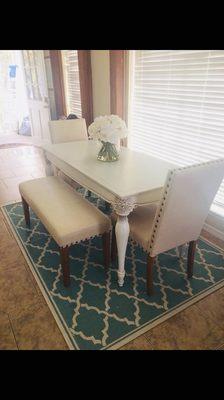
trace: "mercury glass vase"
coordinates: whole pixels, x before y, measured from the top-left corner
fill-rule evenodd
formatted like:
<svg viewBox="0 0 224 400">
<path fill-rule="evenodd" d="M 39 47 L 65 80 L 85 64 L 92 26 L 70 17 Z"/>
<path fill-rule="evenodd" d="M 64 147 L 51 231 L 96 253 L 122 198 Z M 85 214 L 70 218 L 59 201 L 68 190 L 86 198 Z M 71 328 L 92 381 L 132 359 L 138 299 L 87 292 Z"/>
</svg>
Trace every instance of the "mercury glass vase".
<svg viewBox="0 0 224 400">
<path fill-rule="evenodd" d="M 109 142 L 106 142 L 102 141 L 102 147 L 98 154 L 97 159 L 101 161 L 107 162 L 111 162 L 116 161 L 119 159 L 119 155 L 118 153 L 115 145 Z"/>
</svg>

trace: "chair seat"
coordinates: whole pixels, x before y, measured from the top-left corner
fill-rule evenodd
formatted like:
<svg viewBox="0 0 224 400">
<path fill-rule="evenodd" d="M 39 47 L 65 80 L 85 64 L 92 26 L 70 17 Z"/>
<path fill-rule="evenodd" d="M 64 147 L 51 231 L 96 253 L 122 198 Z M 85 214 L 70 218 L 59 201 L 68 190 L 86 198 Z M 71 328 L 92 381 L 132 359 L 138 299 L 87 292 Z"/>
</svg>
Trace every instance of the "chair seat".
<svg viewBox="0 0 224 400">
<path fill-rule="evenodd" d="M 21 195 L 29 205 L 55 240 L 60 247 L 65 247 L 97 235 L 110 231 L 111 227 L 110 219 L 94 206 L 86 200 L 78 193 L 74 191 L 71 187 L 58 177 L 51 176 L 23 182 L 19 185 Z"/>
<path fill-rule="evenodd" d="M 148 249 L 148 243 L 151 238 L 153 223 L 157 208 L 157 204 L 152 204 L 150 205 L 137 207 L 128 217 L 130 228 L 130 235 L 133 240 L 137 242 L 147 251 Z M 112 219 L 112 223 L 115 224 L 117 220 L 117 215 L 113 212 L 111 216 Z"/>
</svg>

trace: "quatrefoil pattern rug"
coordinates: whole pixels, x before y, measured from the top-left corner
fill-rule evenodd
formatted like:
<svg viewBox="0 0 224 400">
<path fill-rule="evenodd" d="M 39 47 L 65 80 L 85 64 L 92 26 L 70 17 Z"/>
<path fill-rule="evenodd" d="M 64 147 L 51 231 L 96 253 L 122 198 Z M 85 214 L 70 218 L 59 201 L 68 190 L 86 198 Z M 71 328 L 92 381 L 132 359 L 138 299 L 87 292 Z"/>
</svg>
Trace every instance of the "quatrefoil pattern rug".
<svg viewBox="0 0 224 400">
<path fill-rule="evenodd" d="M 186 276 L 186 255 L 180 259 L 176 248 L 157 257 L 154 269 L 154 276 L 155 294 L 151 297 L 147 296 L 145 287 L 146 283 L 146 254 L 130 240 L 128 244 L 126 260 L 126 275 L 124 287 L 120 288 L 117 283 L 117 266 L 112 264 L 108 272 L 104 270 L 101 239 L 97 237 L 79 244 L 72 247 L 70 256 L 71 286 L 65 289 L 62 283 L 62 274 L 58 246 L 48 233 L 38 218 L 31 211 L 31 230 L 26 227 L 21 203 L 3 206 L 3 211 L 49 306 L 68 344 L 71 349 L 93 350 L 113 348 L 118 348 L 124 344 L 198 300 L 224 283 L 224 255 L 222 251 L 203 240 L 199 240 L 195 259 L 194 272 L 194 279 L 188 280 Z M 89 199 L 103 211 L 105 203 L 92 194 Z"/>
</svg>

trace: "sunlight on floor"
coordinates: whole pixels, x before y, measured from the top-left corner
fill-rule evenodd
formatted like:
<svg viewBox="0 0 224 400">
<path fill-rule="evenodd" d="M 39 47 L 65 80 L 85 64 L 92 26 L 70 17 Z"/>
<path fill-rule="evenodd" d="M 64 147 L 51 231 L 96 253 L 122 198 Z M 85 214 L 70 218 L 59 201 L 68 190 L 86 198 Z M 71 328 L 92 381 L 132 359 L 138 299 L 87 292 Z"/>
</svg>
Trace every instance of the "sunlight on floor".
<svg viewBox="0 0 224 400">
<path fill-rule="evenodd" d="M 0 204 L 2 205 L 12 201 L 20 200 L 20 196 L 18 188 L 19 183 L 26 180 L 40 177 L 45 176 L 44 164 L 41 153 L 41 149 L 33 146 L 19 146 L 17 147 L 6 148 L 0 149 Z"/>
</svg>

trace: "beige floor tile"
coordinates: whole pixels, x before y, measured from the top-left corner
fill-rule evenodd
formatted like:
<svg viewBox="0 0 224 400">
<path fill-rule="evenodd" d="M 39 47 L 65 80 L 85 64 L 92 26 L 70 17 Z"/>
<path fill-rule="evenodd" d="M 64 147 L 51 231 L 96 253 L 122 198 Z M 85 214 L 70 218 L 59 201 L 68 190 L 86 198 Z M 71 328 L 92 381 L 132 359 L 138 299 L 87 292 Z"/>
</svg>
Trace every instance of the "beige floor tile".
<svg viewBox="0 0 224 400">
<path fill-rule="evenodd" d="M 14 335 L 12 329 L 8 316 L 0 311 L 0 350 L 18 350 Z"/>
<path fill-rule="evenodd" d="M 7 235 L 0 240 L 1 249 L 0 270 L 12 269 L 12 267 L 13 267 L 20 263 L 24 265 L 24 258 L 20 249 L 15 240 L 11 237 Z"/>
<path fill-rule="evenodd" d="M 40 307 L 39 305 L 29 309 L 29 311 L 21 317 L 12 321 L 12 325 L 13 329 L 19 349 L 28 350 L 68 350 L 68 347 L 61 334 L 48 308 L 41 305 Z"/>
<path fill-rule="evenodd" d="M 178 349 L 185 350 L 193 349 L 192 350 L 214 349 L 224 343 L 224 330 L 214 323 L 210 318 L 206 317 L 200 313 L 197 307 L 193 305 L 180 313 L 154 328 L 147 333 L 145 335 L 152 345 L 153 349 L 172 350 Z"/>
<path fill-rule="evenodd" d="M 7 190 L 7 187 L 4 182 L 3 179 L 0 178 L 0 193 L 3 191 Z"/>
<path fill-rule="evenodd" d="M 2 212 L 0 210 L 0 248 L 1 246 L 1 245 L 6 243 L 7 241 L 12 243 L 12 237 L 13 237 L 11 232 L 6 223 L 3 216 Z"/>
<path fill-rule="evenodd" d="M 3 157 L 1 162 L 1 166 L 2 170 L 4 168 L 8 169 L 9 167 L 13 172 L 17 170 L 15 169 L 18 168 L 21 166 L 20 161 L 15 158 L 9 157 L 5 155 L 5 157 Z"/>
<path fill-rule="evenodd" d="M 14 191 L 7 191 L 3 193 L 0 192 L 0 206 L 2 206 L 11 203 L 19 201 L 21 201 L 21 199 L 19 194 L 17 190 L 12 190 Z"/>
<path fill-rule="evenodd" d="M 224 328 L 224 288 L 223 288 L 209 295 L 195 304 L 196 306 L 203 315 L 214 321 L 214 323 L 219 325 L 223 330 Z"/>
<path fill-rule="evenodd" d="M 24 167 L 19 167 L 16 172 L 16 176 L 18 177 L 23 176 L 29 176 L 35 174 L 40 174 L 40 173 L 44 174 L 44 168 L 43 168 L 40 166 L 34 166 L 32 167 L 28 167 L 30 168 Z"/>
<path fill-rule="evenodd" d="M 0 311 L 0 326 L 4 324 L 6 324 L 10 322 L 7 313 L 6 313 L 2 311 Z"/>
<path fill-rule="evenodd" d="M 31 136 L 20 135 L 17 133 L 12 133 L 14 132 L 10 133 L 9 134 L 0 136 L 0 145 L 6 145 L 10 143 L 17 143 L 28 144 L 32 144 L 32 140 L 33 140 Z"/>
<path fill-rule="evenodd" d="M 32 283 L 35 288 L 36 291 L 39 297 L 39 301 L 43 304 L 46 305 L 46 302 L 44 296 L 43 296 L 38 284 L 33 274 L 30 269 L 29 265 L 26 263 L 25 262 L 25 267 L 30 280 L 31 280 Z"/>
<path fill-rule="evenodd" d="M 146 336 L 142 335 L 132 341 L 128 343 L 119 349 L 120 350 L 151 350 L 153 349 L 152 345 L 148 340 Z"/>
<path fill-rule="evenodd" d="M 12 284 L 8 278 L 7 279 L 7 275 L 6 271 L 1 270 L 0 273 L 0 311 L 3 312 L 7 313 L 8 315 L 15 312 L 16 306 L 16 299 L 14 295 Z"/>
<path fill-rule="evenodd" d="M 10 269 L 3 270 L 2 268 L 0 271 L 0 310 L 6 312 L 9 316 L 11 320 L 19 317 L 23 315 L 26 310 L 31 306 L 41 303 L 40 296 L 37 291 L 33 283 L 30 279 L 24 264 L 18 264 Z"/>
<path fill-rule="evenodd" d="M 39 178 L 46 176 L 45 171 L 41 170 L 38 171 L 38 170 L 31 172 L 31 174 L 34 179 Z"/>
<path fill-rule="evenodd" d="M 32 179 L 32 177 L 30 173 L 28 173 L 21 176 L 17 176 L 10 178 L 6 178 L 2 179 L 2 181 L 6 186 L 9 190 L 15 190 L 21 182 L 25 181 L 29 179 Z"/>
<path fill-rule="evenodd" d="M 12 177 L 16 176 L 15 175 L 12 169 L 10 168 L 5 168 L 1 166 L 1 163 L 0 166 L 0 179 L 8 178 Z"/>
</svg>

